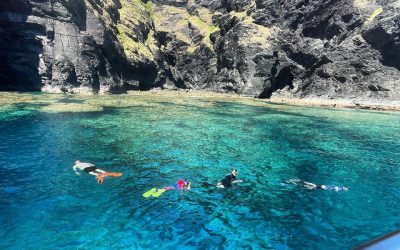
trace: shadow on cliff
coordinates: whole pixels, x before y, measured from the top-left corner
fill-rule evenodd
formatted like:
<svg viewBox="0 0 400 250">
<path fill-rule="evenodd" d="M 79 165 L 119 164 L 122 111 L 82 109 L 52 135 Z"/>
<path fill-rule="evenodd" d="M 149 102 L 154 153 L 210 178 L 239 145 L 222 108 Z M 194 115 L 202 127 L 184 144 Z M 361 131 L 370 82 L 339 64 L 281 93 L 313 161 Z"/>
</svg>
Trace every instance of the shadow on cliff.
<svg viewBox="0 0 400 250">
<path fill-rule="evenodd" d="M 362 34 L 364 39 L 369 43 L 372 47 L 380 52 L 382 56 L 381 63 L 386 66 L 394 67 L 400 71 L 400 60 L 398 59 L 400 54 L 400 37 L 399 33 L 395 32 L 390 32 L 386 30 L 380 25 L 376 25 L 376 26 L 367 30 Z"/>
<path fill-rule="evenodd" d="M 291 66 L 287 66 L 283 68 L 278 72 L 277 71 L 276 67 L 273 68 L 271 73 L 276 76 L 270 79 L 270 87 L 265 89 L 260 95 L 259 97 L 262 98 L 269 98 L 273 95 L 271 94 L 276 91 L 284 88 L 288 86 L 291 90 L 293 87 L 293 82 L 294 78 L 293 69 Z"/>
<path fill-rule="evenodd" d="M 44 26 L 26 22 L 28 17 L 32 12 L 32 8 L 27 1 L 3 0 L 0 3 L 0 81 L 0 91 L 33 91 L 40 90 L 42 85 L 38 68 L 43 47 L 41 41 L 35 37 L 46 35 L 46 30 Z"/>
</svg>

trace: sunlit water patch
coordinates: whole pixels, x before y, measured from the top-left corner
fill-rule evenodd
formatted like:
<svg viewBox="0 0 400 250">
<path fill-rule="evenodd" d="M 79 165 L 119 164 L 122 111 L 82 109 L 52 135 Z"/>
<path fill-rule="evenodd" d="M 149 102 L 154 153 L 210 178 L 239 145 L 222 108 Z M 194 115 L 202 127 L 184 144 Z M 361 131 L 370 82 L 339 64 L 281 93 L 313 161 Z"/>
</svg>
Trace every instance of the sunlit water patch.
<svg viewBox="0 0 400 250">
<path fill-rule="evenodd" d="M 141 94 L 113 96 L 89 96 L 85 97 L 41 94 L 19 94 L 1 93 L 0 98 L 0 223 L 0 249 L 113 248 L 174 248 L 178 247 L 212 249 L 226 248 L 317 249 L 347 249 L 400 227 L 399 207 L 400 189 L 400 117 L 398 113 L 332 109 L 308 108 L 269 104 L 259 100 L 217 96 L 207 97 Z M 86 175 L 76 176 L 70 167 L 77 158 L 92 163 L 105 170 L 125 173 L 119 179 L 107 179 L 99 186 L 93 177 Z M 153 187 L 162 187 L 173 183 L 180 178 L 187 178 L 192 181 L 192 189 L 187 192 L 170 191 L 157 198 L 144 199 L 141 194 Z M 320 184 L 350 185 L 350 191 L 341 193 L 307 190 L 297 186 L 281 184 L 288 179 L 299 179 Z M 239 170 L 239 176 L 244 182 L 226 190 L 217 189 L 215 185 L 233 166 Z"/>
</svg>

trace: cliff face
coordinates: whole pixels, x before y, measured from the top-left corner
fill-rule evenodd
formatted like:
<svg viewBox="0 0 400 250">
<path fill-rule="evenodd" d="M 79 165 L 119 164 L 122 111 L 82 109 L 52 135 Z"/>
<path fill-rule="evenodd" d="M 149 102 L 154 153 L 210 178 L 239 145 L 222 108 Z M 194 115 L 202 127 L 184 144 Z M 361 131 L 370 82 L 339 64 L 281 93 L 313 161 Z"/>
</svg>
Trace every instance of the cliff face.
<svg viewBox="0 0 400 250">
<path fill-rule="evenodd" d="M 138 1 L 131 3 L 124 2 L 124 7 L 119 0 L 4 0 L 0 2 L 0 54 L 2 59 L 0 63 L 0 90 L 42 90 L 54 92 L 111 92 L 116 93 L 129 89 L 138 89 L 140 81 L 144 86 L 152 84 L 157 73 L 154 62 L 143 60 L 140 53 L 132 52 L 132 39 L 143 39 L 145 28 L 140 26 L 152 26 L 151 18 L 146 24 L 147 10 L 141 10 L 143 3 Z M 134 23 L 126 16 L 130 8 L 136 10 L 135 16 L 142 12 L 144 16 L 143 21 Z M 132 29 L 128 38 L 123 29 Z"/>
<path fill-rule="evenodd" d="M 149 0 L 2 0 L 0 4 L 0 75 L 0 90 L 32 90 L 108 92 L 118 92 L 130 89 L 173 88 L 206 89 L 221 92 L 234 92 L 244 95 L 267 97 L 274 95 L 289 97 L 302 97 L 396 99 L 400 98 L 400 2 L 392 0 L 333 0 L 323 1 L 295 0 L 226 0 L 222 1 L 206 0 Z"/>
</svg>

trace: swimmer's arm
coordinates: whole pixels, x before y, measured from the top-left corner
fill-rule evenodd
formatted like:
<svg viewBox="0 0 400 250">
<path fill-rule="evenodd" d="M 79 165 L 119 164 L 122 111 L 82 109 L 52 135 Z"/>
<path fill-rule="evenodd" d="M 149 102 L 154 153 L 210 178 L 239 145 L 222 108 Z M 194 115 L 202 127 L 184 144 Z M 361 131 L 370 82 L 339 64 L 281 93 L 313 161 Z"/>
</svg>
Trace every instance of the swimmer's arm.
<svg viewBox="0 0 400 250">
<path fill-rule="evenodd" d="M 77 169 L 77 165 L 75 165 L 72 167 L 76 175 L 80 175 L 79 171 L 78 173 L 76 169 Z"/>
<path fill-rule="evenodd" d="M 220 188 L 226 188 L 224 186 L 220 181 L 218 184 L 217 182 L 217 187 Z"/>
<path fill-rule="evenodd" d="M 232 183 L 240 183 L 244 181 L 242 180 L 234 180 L 236 181 L 232 181 Z"/>
</svg>

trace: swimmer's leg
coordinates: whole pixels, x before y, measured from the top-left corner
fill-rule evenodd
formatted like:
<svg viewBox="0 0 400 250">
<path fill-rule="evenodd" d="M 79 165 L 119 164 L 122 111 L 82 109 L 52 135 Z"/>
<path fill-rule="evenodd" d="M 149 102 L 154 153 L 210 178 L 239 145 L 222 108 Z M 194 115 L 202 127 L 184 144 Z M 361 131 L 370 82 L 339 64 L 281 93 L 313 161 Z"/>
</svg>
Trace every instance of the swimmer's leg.
<svg viewBox="0 0 400 250">
<path fill-rule="evenodd" d="M 119 173 L 109 172 L 105 172 L 100 175 L 106 176 L 117 177 L 119 177 L 123 175 L 123 173 Z"/>
<path fill-rule="evenodd" d="M 100 174 L 98 173 L 92 171 L 92 172 L 87 173 L 91 175 L 98 177 L 97 176 Z"/>
<path fill-rule="evenodd" d="M 289 184 L 298 185 L 300 181 L 299 179 L 290 179 L 286 181 L 285 182 Z"/>
<path fill-rule="evenodd" d="M 304 187 L 305 187 L 309 189 L 316 189 L 317 187 L 317 185 L 313 183 L 308 182 L 304 182 Z"/>
</svg>

